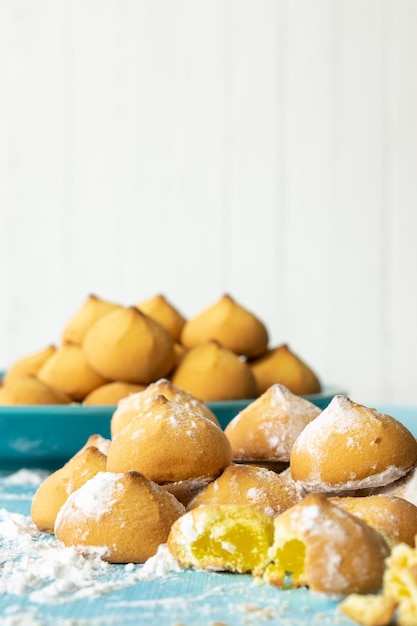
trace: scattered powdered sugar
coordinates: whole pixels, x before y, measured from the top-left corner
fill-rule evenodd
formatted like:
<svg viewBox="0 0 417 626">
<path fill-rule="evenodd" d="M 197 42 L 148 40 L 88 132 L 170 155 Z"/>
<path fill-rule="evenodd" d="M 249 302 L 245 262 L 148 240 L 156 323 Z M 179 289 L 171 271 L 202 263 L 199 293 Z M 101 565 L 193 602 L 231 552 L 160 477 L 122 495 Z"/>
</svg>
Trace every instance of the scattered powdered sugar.
<svg viewBox="0 0 417 626">
<path fill-rule="evenodd" d="M 271 517 L 275 517 L 277 513 L 276 509 L 274 507 L 267 504 L 268 500 L 268 495 L 266 491 L 258 487 L 250 487 L 247 491 L 247 497 L 250 502 L 254 505 L 260 508 L 262 503 L 265 503 L 262 507 L 263 512 Z"/>
<path fill-rule="evenodd" d="M 74 547 L 63 547 L 53 535 L 43 533 L 37 529 L 30 517 L 0 509 L 0 594 L 8 594 L 17 596 L 26 595 L 33 603 L 58 604 L 83 598 L 96 597 L 129 586 L 140 580 L 166 576 L 171 572 L 181 572 L 181 567 L 169 552 L 165 544 L 161 546 L 155 556 L 151 557 L 143 566 L 135 564 L 119 565 L 112 565 L 102 559 L 102 549 L 90 548 L 86 554 L 84 546 L 82 554 Z"/>
<path fill-rule="evenodd" d="M 183 569 L 177 560 L 170 553 L 166 544 L 161 544 L 158 549 L 156 554 L 148 559 L 138 573 L 138 578 L 140 579 L 160 577 L 164 577 L 173 572 L 179 572 Z"/>
<path fill-rule="evenodd" d="M 89 590 L 99 574 L 105 573 L 109 566 L 99 555 L 93 553 L 87 557 L 79 555 L 74 548 L 63 548 L 54 537 L 40 532 L 29 517 L 19 514 L 11 513 L 2 508 L 0 512 L 0 522 L 1 550 L 2 560 L 0 574 L 0 594 L 10 594 L 17 595 L 28 594 L 31 600 L 35 602 L 41 602 L 58 600 L 58 596 L 64 593 L 73 592 L 79 589 Z"/>
<path fill-rule="evenodd" d="M 31 545 L 33 537 L 40 537 L 41 535 L 36 527 L 30 521 L 26 516 L 16 513 L 9 512 L 5 509 L 0 509 L 0 536 L 3 541 L 8 541 L 8 542 L 19 539 L 20 545 L 23 549 L 27 545 Z M 2 550 L 2 559 L 5 560 L 6 556 Z"/>
</svg>

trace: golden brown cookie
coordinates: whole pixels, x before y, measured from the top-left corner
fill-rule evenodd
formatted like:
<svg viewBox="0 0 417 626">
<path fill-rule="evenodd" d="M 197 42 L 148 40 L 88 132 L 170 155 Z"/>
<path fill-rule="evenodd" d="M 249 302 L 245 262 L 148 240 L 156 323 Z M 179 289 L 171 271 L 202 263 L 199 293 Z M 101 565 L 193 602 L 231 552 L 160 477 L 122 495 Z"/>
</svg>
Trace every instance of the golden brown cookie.
<svg viewBox="0 0 417 626">
<path fill-rule="evenodd" d="M 55 353 L 56 349 L 55 345 L 49 345 L 49 346 L 24 357 L 13 363 L 11 367 L 6 372 L 3 378 L 3 383 L 6 383 L 15 378 L 28 375 L 36 376 L 39 370 L 50 357 Z"/>
<path fill-rule="evenodd" d="M 106 456 L 96 446 L 89 446 L 84 448 L 71 458 L 65 465 L 48 476 L 38 488 L 32 499 L 31 514 L 32 519 L 39 529 L 52 534 L 58 512 L 70 494 L 99 472 L 106 470 Z"/>
<path fill-rule="evenodd" d="M 226 425 L 225 432 L 232 446 L 233 459 L 238 462 L 257 461 L 278 461 L 289 462 L 293 444 L 306 425 L 314 419 L 321 413 L 321 409 L 310 402 L 293 394 L 285 386 L 274 384 L 258 398 L 252 402 Z"/>
<path fill-rule="evenodd" d="M 179 341 L 183 327 L 186 321 L 185 317 L 171 304 L 164 295 L 159 294 L 149 299 L 141 302 L 137 304 L 137 308 L 160 323 L 171 335 L 175 343 Z"/>
<path fill-rule="evenodd" d="M 102 376 L 110 380 L 119 380 L 132 383 L 145 385 L 167 375 L 173 368 L 175 361 L 174 343 L 170 334 L 159 323 L 132 306 L 125 308 L 119 308 L 98 320 L 90 328 L 86 334 L 83 344 L 83 349 L 90 366 Z"/>
<path fill-rule="evenodd" d="M 382 534 L 390 547 L 400 542 L 405 543 L 413 547 L 415 546 L 415 537 L 417 534 L 417 507 L 404 499 L 399 497 L 383 495 L 370 495 L 372 496 L 356 497 L 351 496 L 341 497 L 332 497 L 331 501 L 353 515 L 357 516 Z"/>
<path fill-rule="evenodd" d="M 173 522 L 184 513 L 184 508 L 173 495 L 163 490 L 138 472 L 114 473 L 106 471 L 98 473 L 70 496 L 60 510 L 55 523 L 55 537 L 66 546 L 74 546 L 87 552 L 93 548 L 99 551 L 103 559 L 112 563 L 142 563 L 155 554 L 159 546 L 166 542 Z"/>
<path fill-rule="evenodd" d="M 231 296 L 226 294 L 217 301 L 192 318 L 187 321 L 183 328 L 181 336 L 181 343 L 189 349 L 208 341 L 214 340 L 238 355 L 243 355 L 249 358 L 253 358 L 262 354 L 267 350 L 268 340 L 268 333 L 264 324 L 254 314 L 234 300 Z"/>
<path fill-rule="evenodd" d="M 81 347 L 76 344 L 66 343 L 57 349 L 55 352 L 40 369 L 37 376 L 39 380 L 64 393 L 70 397 L 73 401 L 80 402 L 92 391 L 107 383 L 107 380 L 93 369 L 88 362 Z"/>
<path fill-rule="evenodd" d="M 223 347 L 217 341 L 208 341 L 188 350 L 175 369 L 171 377 L 173 383 L 206 402 L 220 401 L 255 398 L 258 394 L 255 378 L 247 362 L 239 357 L 232 351 Z"/>
<path fill-rule="evenodd" d="M 81 306 L 68 322 L 62 332 L 62 343 L 69 342 L 73 344 L 82 345 L 85 335 L 87 331 L 93 323 L 105 315 L 117 309 L 120 305 L 101 298 L 95 295 L 91 294 L 86 299 Z"/>
<path fill-rule="evenodd" d="M 217 425 L 219 425 L 217 418 L 208 406 L 190 393 L 173 384 L 170 380 L 163 378 L 150 384 L 143 390 L 122 399 L 118 403 L 117 407 L 112 416 L 111 421 L 111 433 L 113 438 L 134 418 L 148 410 L 150 404 L 157 395 L 164 395 L 168 400 L 180 404 L 196 413 L 201 415 L 211 420 Z"/>
<path fill-rule="evenodd" d="M 286 481 L 278 474 L 268 469 L 246 465 L 229 465 L 218 478 L 211 482 L 193 498 L 186 508 L 189 510 L 204 505 L 235 504 L 254 507 L 273 518 L 302 499 L 296 486 Z"/>
<path fill-rule="evenodd" d="M 386 485 L 407 474 L 417 461 L 417 442 L 408 429 L 393 417 L 354 402 L 347 397 L 338 395 L 334 397 L 326 409 L 302 431 L 294 444 L 291 455 L 290 464 L 293 479 L 300 482 L 307 491 L 340 492 Z"/>
<path fill-rule="evenodd" d="M 287 344 L 283 344 L 269 350 L 257 359 L 249 362 L 257 382 L 259 393 L 262 393 L 272 385 L 276 383 L 283 385 L 295 394 L 302 395 L 318 394 L 321 390 L 321 384 L 319 379 L 313 370 L 297 355 L 291 350 Z"/>
<path fill-rule="evenodd" d="M 92 391 L 84 398 L 83 403 L 85 405 L 117 405 L 120 400 L 127 397 L 144 390 L 147 386 L 137 384 L 122 382 L 124 381 L 113 381 L 113 382 L 105 384 Z"/>
<path fill-rule="evenodd" d="M 0 405 L 41 405 L 68 404 L 71 402 L 71 398 L 60 391 L 41 381 L 36 377 L 32 375 L 22 375 L 7 382 L 0 386 Z"/>
<path fill-rule="evenodd" d="M 111 443 L 108 454 L 107 469 L 113 472 L 122 472 L 134 469 L 159 484 L 183 481 L 216 478 L 231 462 L 231 450 L 230 445 L 223 431 L 210 420 L 181 405 L 170 401 L 162 395 L 158 395 L 150 403 L 147 411 L 142 413 L 128 424 Z"/>
</svg>

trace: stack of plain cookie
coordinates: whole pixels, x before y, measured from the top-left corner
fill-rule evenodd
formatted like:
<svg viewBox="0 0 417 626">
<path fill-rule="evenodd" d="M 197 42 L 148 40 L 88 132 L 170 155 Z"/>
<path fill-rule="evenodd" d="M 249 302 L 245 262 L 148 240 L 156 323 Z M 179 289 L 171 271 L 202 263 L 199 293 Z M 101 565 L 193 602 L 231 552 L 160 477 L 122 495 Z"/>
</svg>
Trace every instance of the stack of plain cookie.
<svg viewBox="0 0 417 626">
<path fill-rule="evenodd" d="M 272 383 L 282 383 L 297 394 L 310 394 L 319 392 L 321 388 L 318 378 L 310 368 L 284 344 L 270 347 L 267 327 L 255 314 L 227 294 L 190 319 L 186 319 L 165 296 L 160 294 L 130 306 L 108 301 L 94 295 L 89 296 L 64 327 L 58 345 L 52 344 L 13 363 L 6 373 L 0 388 L 0 405 L 27 404 L 57 404 L 74 403 L 115 405 L 122 398 L 138 392 L 161 378 L 168 378 L 175 384 L 205 402 L 247 399 L 253 399 L 261 395 Z"/>
</svg>

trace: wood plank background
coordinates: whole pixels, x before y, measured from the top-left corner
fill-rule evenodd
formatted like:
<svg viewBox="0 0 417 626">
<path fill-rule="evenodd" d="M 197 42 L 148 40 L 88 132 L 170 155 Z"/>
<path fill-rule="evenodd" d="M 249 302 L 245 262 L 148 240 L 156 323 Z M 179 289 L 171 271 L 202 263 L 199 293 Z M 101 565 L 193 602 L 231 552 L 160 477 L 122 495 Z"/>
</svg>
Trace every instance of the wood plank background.
<svg viewBox="0 0 417 626">
<path fill-rule="evenodd" d="M 337 384 L 359 402 L 417 403 L 417 294 L 415 285 L 417 208 L 417 1 L 406 0 L 0 0 L 0 368 L 48 344 L 59 342 L 61 330 L 90 292 L 129 305 L 162 292 L 189 318 L 228 292 L 267 323 L 273 345 L 284 341 L 315 369 L 325 384 Z"/>
</svg>

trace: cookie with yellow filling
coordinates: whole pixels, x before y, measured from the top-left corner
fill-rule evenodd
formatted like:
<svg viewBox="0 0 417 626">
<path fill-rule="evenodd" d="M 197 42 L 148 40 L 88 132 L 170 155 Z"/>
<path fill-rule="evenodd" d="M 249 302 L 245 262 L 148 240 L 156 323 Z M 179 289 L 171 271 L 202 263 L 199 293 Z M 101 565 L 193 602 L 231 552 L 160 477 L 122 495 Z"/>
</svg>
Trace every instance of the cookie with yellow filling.
<svg viewBox="0 0 417 626">
<path fill-rule="evenodd" d="M 171 375 L 171 379 L 174 384 L 188 391 L 205 402 L 257 398 L 258 392 L 255 378 L 249 365 L 232 351 L 224 347 L 217 342 L 213 340 L 201 344 L 187 351 Z"/>
<path fill-rule="evenodd" d="M 292 393 L 284 386 L 276 384 L 268 388 L 264 393 L 236 415 L 225 428 L 225 433 L 231 443 L 234 460 L 238 462 L 259 461 L 278 461 L 289 462 L 293 444 L 304 428 L 321 413 L 321 409 L 310 402 Z"/>
<path fill-rule="evenodd" d="M 49 533 L 53 533 L 56 517 L 60 509 L 71 493 L 100 471 L 106 471 L 106 456 L 97 446 L 87 446 L 82 449 L 63 466 L 48 476 L 38 488 L 33 497 L 31 507 L 31 516 L 33 521 L 39 529 Z"/>
<path fill-rule="evenodd" d="M 385 566 L 385 560 L 389 554 L 390 550 L 382 535 L 360 519 L 337 506 L 323 495 L 310 493 L 300 502 L 282 513 L 274 519 L 274 542 L 269 551 L 270 563 L 265 570 L 264 579 L 270 584 L 283 588 L 305 586 L 314 591 L 330 594 L 373 593 L 381 588 Z"/>
<path fill-rule="evenodd" d="M 72 401 L 69 396 L 45 383 L 33 375 L 23 375 L 11 379 L 0 386 L 0 405 L 41 405 L 68 404 Z"/>
<path fill-rule="evenodd" d="M 171 335 L 174 341 L 175 342 L 179 342 L 182 330 L 186 321 L 185 317 L 181 314 L 177 308 L 173 306 L 163 294 L 158 294 L 153 297 L 137 304 L 137 308 L 160 323 Z"/>
<path fill-rule="evenodd" d="M 263 569 L 266 565 L 268 560 L 268 552 L 273 540 L 273 521 L 271 517 L 252 507 L 231 504 L 229 505 L 210 505 L 199 507 L 188 512 L 173 523 L 167 542 L 168 550 L 179 562 L 182 566 L 202 569 L 234 572 L 239 573 L 256 572 Z"/>
<path fill-rule="evenodd" d="M 151 383 L 142 390 L 121 399 L 118 403 L 116 409 L 112 415 L 111 420 L 111 433 L 113 438 L 133 419 L 142 413 L 147 411 L 152 400 L 158 395 L 162 395 L 169 400 L 185 407 L 200 415 L 209 419 L 219 426 L 218 420 L 215 415 L 208 406 L 190 393 L 179 387 L 166 378 L 162 378 L 152 383 Z"/>
<path fill-rule="evenodd" d="M 315 372 L 296 354 L 289 348 L 288 344 L 284 344 L 271 348 L 258 358 L 250 362 L 251 367 L 257 382 L 258 387 L 261 394 L 272 385 L 276 383 L 283 385 L 296 395 L 307 395 L 319 393 L 321 390 L 321 384 L 319 379 Z"/>
<path fill-rule="evenodd" d="M 415 466 L 417 459 L 417 441 L 407 428 L 392 416 L 380 413 L 376 410 L 352 401 L 346 396 L 337 395 L 320 415 L 306 426 L 295 442 L 291 453 L 290 464 L 293 479 L 300 482 L 307 491 L 332 492 L 342 492 L 386 485 L 406 475 Z"/>
<path fill-rule="evenodd" d="M 116 473 L 105 471 L 97 474 L 69 496 L 58 513 L 55 524 L 55 536 L 64 546 L 76 546 L 79 550 L 88 552 L 92 548 L 99 550 L 103 560 L 113 563 L 142 563 L 156 554 L 158 546 L 166 542 L 172 525 L 184 512 L 184 507 L 173 495 L 161 489 L 154 483 L 135 471 Z"/>
<path fill-rule="evenodd" d="M 210 483 L 195 496 L 187 506 L 187 511 L 199 506 L 225 504 L 235 504 L 253 507 L 272 517 L 276 516 L 299 501 L 302 497 L 295 484 L 291 484 L 275 472 L 264 468 L 244 464 L 240 465 L 231 465 L 225 469 L 219 477 Z"/>
<path fill-rule="evenodd" d="M 79 402 L 83 400 L 90 392 L 107 383 L 107 380 L 92 368 L 86 359 L 85 355 L 81 347 L 76 344 L 67 343 L 59 347 L 55 352 L 40 369 L 37 376 L 39 380 L 64 393 L 69 396 L 73 400 Z"/>
<path fill-rule="evenodd" d="M 208 341 L 214 340 L 236 354 L 252 358 L 259 356 L 267 350 L 268 340 L 268 332 L 264 324 L 250 311 L 239 303 L 229 295 L 225 294 L 218 300 L 186 322 L 182 330 L 181 343 L 189 349 Z"/>
<path fill-rule="evenodd" d="M 131 383 L 146 385 L 166 375 L 172 370 L 176 359 L 173 340 L 169 332 L 153 319 L 140 311 L 135 306 L 120 308 L 106 315 L 94 323 L 86 333 L 83 343 L 83 349 L 87 360 L 91 367 L 107 380 L 120 380 Z"/>
</svg>

